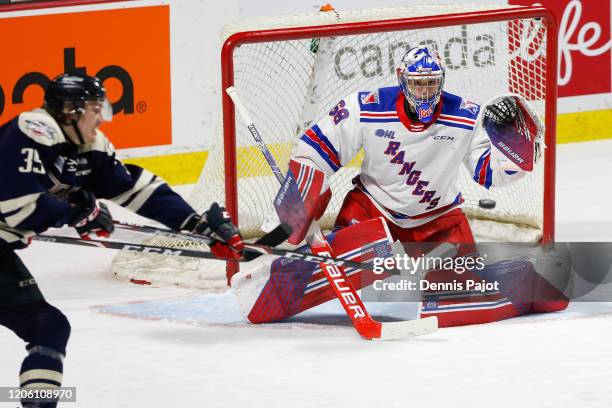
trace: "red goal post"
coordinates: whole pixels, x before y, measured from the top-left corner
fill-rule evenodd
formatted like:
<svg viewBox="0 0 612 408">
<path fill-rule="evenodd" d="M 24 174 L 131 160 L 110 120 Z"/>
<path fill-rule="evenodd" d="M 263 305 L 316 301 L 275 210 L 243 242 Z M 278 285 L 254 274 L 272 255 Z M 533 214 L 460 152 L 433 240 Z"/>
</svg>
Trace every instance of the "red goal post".
<svg viewBox="0 0 612 408">
<path fill-rule="evenodd" d="M 235 50 L 242 45 L 259 43 L 309 39 L 315 38 L 367 34 L 394 31 L 429 29 L 433 28 L 530 19 L 541 19 L 546 27 L 546 48 L 545 91 L 546 95 L 545 114 L 545 142 L 548 147 L 545 153 L 543 210 L 541 239 L 546 242 L 554 240 L 554 197 L 556 102 L 557 91 L 556 86 L 557 64 L 557 31 L 556 20 L 546 8 L 539 6 L 518 7 L 460 12 L 448 14 L 381 20 L 271 29 L 238 32 L 231 35 L 224 43 L 221 54 L 222 90 L 235 85 L 234 56 Z M 229 97 L 222 91 L 223 123 L 223 143 L 225 162 L 225 203 L 234 220 L 240 222 L 238 207 L 238 178 L 236 156 L 236 121 L 234 107 Z"/>
</svg>

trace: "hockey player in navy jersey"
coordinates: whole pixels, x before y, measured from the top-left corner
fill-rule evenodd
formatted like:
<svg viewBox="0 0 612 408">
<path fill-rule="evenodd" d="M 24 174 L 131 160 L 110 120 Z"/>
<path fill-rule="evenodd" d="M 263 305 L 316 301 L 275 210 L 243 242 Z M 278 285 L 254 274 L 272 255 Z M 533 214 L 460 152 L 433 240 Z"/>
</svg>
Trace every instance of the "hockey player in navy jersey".
<svg viewBox="0 0 612 408">
<path fill-rule="evenodd" d="M 124 165 L 116 159 L 113 146 L 98 127 L 112 118 L 112 109 L 106 97 L 105 89 L 99 79 L 87 75 L 64 74 L 51 81 L 46 90 L 44 107 L 23 113 L 0 127 L 0 175 L 2 182 L 0 195 L 0 324 L 10 329 L 26 342 L 28 354 L 20 369 L 20 387 L 25 388 L 56 387 L 61 385 L 63 360 L 71 327 L 63 313 L 46 302 L 34 279 L 14 250 L 26 247 L 31 237 L 51 227 L 72 226 L 83 236 L 89 234 L 107 235 L 113 232 L 113 221 L 107 207 L 98 198 L 109 199 L 143 216 L 160 222 L 173 230 L 184 230 L 206 235 L 216 239 L 211 251 L 223 257 L 238 257 L 243 245 L 239 232 L 224 209 L 215 203 L 203 214 L 198 214 L 160 178 L 135 165 Z M 24 403 L 26 407 L 55 407 L 56 403 Z"/>
<path fill-rule="evenodd" d="M 445 68 L 441 59 L 427 47 L 421 46 L 406 51 L 397 70 L 398 85 L 348 95 L 301 135 L 289 164 L 289 170 L 296 180 L 311 219 L 319 219 L 332 196 L 326 179 L 350 162 L 362 148 L 364 156 L 359 175 L 354 180 L 354 187 L 346 196 L 335 223 L 336 233 L 328 237 L 336 255 L 349 254 L 367 259 L 372 257 L 366 250 L 372 242 L 398 240 L 404 243 L 419 242 L 441 243 L 446 242 L 462 244 L 462 253 L 474 252 L 474 239 L 467 219 L 461 209 L 462 195 L 455 184 L 461 166 L 466 166 L 474 181 L 487 188 L 507 185 L 523 177 L 539 157 L 542 130 L 523 102 L 513 96 L 501 97 L 489 104 L 481 116 L 481 106 L 467 99 L 444 91 Z M 271 264 L 271 272 L 264 272 L 258 287 L 238 273 L 231 284 L 242 297 L 249 321 L 264 322 L 281 319 L 331 299 L 334 295 L 322 272 L 314 266 L 297 262 L 276 261 Z M 457 303 L 443 311 L 440 303 L 432 302 L 433 308 L 423 310 L 423 315 L 438 317 L 441 326 L 487 322 L 522 314 L 498 293 L 496 299 L 480 299 L 478 308 L 468 300 L 462 309 Z M 531 138 L 517 135 L 516 140 L 524 138 L 527 145 L 523 168 L 508 166 L 503 155 L 491 148 L 490 134 L 474 131 L 480 117 L 485 126 L 501 126 L 516 121 L 518 114 L 527 125 Z M 356 289 L 367 285 L 375 279 L 362 273 L 347 273 Z M 442 281 L 460 278 L 455 273 L 427 276 L 431 280 Z M 293 233 L 290 242 L 297 244 L 306 236 L 307 224 L 304 229 Z M 563 309 L 567 303 L 562 300 L 559 304 L 541 306 L 541 311 Z M 258 280 L 251 272 L 247 279 Z M 489 302 L 490 308 L 483 308 L 481 304 Z"/>
</svg>

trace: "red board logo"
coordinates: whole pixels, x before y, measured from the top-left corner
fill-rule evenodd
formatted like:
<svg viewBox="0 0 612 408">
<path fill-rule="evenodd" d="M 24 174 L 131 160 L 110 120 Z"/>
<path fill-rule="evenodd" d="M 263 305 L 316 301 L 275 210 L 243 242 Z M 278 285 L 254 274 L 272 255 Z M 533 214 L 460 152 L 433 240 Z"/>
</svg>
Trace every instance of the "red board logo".
<svg viewBox="0 0 612 408">
<path fill-rule="evenodd" d="M 509 0 L 510 5 L 533 5 L 540 4 L 547 8 L 556 16 L 559 28 L 558 44 L 559 52 L 558 84 L 560 97 L 607 93 L 612 92 L 612 66 L 611 57 L 612 41 L 610 37 L 610 1 L 550 0 Z"/>
</svg>

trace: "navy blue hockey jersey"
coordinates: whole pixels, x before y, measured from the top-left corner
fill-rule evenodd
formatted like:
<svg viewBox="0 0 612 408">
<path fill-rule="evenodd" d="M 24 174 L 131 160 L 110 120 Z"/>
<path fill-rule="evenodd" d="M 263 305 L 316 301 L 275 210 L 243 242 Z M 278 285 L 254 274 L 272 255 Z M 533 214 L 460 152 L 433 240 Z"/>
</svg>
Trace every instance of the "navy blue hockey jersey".
<svg viewBox="0 0 612 408">
<path fill-rule="evenodd" d="M 0 176 L 2 181 L 0 191 L 0 246 L 21 247 L 28 242 L 28 238 L 51 227 L 60 227 L 67 223 L 69 205 L 66 200 L 69 193 L 80 188 L 90 191 L 98 198 L 108 199 L 141 215 L 159 222 L 178 231 L 195 214 L 194 210 L 160 178 L 140 167 L 133 165 L 124 165 L 116 159 L 113 146 L 100 130 L 93 145 L 75 146 L 66 139 L 57 122 L 44 110 L 36 109 L 22 114 L 0 127 Z"/>
</svg>

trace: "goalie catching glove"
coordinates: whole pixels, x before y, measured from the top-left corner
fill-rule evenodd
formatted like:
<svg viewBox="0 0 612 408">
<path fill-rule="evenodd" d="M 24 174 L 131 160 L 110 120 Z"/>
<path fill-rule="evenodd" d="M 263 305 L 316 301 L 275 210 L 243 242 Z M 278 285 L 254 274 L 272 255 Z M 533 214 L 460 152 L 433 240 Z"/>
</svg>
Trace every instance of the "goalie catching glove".
<svg viewBox="0 0 612 408">
<path fill-rule="evenodd" d="M 190 219 L 184 228 L 194 233 L 207 236 L 215 240 L 210 246 L 212 254 L 220 258 L 230 258 L 237 259 L 241 257 L 241 252 L 244 248 L 244 244 L 238 228 L 231 222 L 231 218 L 225 208 L 220 206 L 215 201 L 208 210 L 201 215 L 196 215 Z"/>
<path fill-rule="evenodd" d="M 484 104 L 484 114 L 481 121 L 477 126 L 482 126 L 491 142 L 491 169 L 505 170 L 509 174 L 516 171 L 525 172 L 531 172 L 541 156 L 542 152 L 545 147 L 543 140 L 544 127 L 540 119 L 535 111 L 522 96 L 513 94 L 499 95 Z"/>
<path fill-rule="evenodd" d="M 104 237 L 109 237 L 114 230 L 114 226 L 112 216 L 106 205 L 98 201 L 92 193 L 85 190 L 79 190 L 69 194 L 68 201 L 71 207 L 68 216 L 68 225 L 75 228 L 81 237 L 86 238 L 90 232 L 95 232 L 97 236 Z"/>
</svg>

